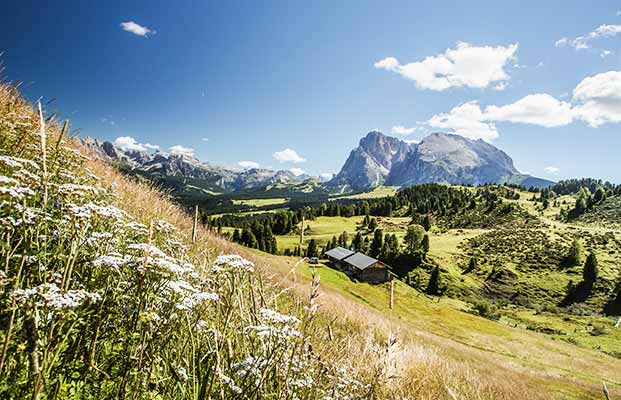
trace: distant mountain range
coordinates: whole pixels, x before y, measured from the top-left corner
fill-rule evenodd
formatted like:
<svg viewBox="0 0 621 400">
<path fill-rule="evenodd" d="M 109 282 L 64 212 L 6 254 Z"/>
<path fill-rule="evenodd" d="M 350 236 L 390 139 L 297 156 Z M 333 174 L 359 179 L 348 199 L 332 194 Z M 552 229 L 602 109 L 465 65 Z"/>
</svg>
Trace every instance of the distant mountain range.
<svg viewBox="0 0 621 400">
<path fill-rule="evenodd" d="M 520 173 L 515 167 L 511 158 L 505 153 L 494 146 L 482 140 L 471 140 L 458 135 L 442 133 L 432 133 L 418 143 L 409 143 L 373 130 L 360 140 L 359 146 L 351 152 L 341 170 L 327 185 L 331 191 L 343 192 L 368 190 L 379 185 L 408 186 L 424 183 L 436 183 L 480 185 L 488 183 L 512 183 L 530 187 L 547 187 L 555 182 Z"/>
<path fill-rule="evenodd" d="M 186 190 L 190 189 L 208 194 L 219 194 L 260 189 L 270 185 L 281 184 L 297 183 L 314 178 L 306 174 L 298 175 L 286 170 L 273 170 L 260 168 L 240 169 L 233 169 L 202 162 L 193 157 L 156 151 L 152 153 L 143 151 L 124 150 L 107 141 L 102 142 L 92 138 L 83 138 L 83 143 L 95 151 L 100 157 L 115 162 L 123 169 L 134 174 L 142 175 L 170 186 L 175 186 L 176 190 Z"/>
<path fill-rule="evenodd" d="M 555 182 L 520 173 L 514 166 L 512 159 L 505 153 L 494 146 L 482 140 L 471 140 L 454 134 L 434 133 L 426 137 L 419 143 L 409 143 L 373 130 L 361 139 L 358 147 L 352 151 L 338 174 L 328 182 L 321 183 L 319 178 L 304 174 L 297 176 L 290 171 L 258 168 L 244 169 L 234 169 L 202 162 L 193 157 L 156 151 L 152 152 L 124 150 L 107 141 L 102 142 L 92 138 L 84 138 L 83 143 L 94 150 L 99 156 L 115 163 L 121 168 L 134 174 L 141 175 L 169 187 L 178 192 L 190 192 L 196 195 L 212 195 L 269 189 L 275 186 L 294 188 L 302 182 L 311 184 L 318 189 L 339 193 L 368 190 L 380 185 L 409 186 L 424 183 L 468 184 L 477 185 L 488 183 L 512 183 L 530 187 L 547 187 Z M 305 191 L 309 190 L 307 185 L 303 185 Z"/>
</svg>

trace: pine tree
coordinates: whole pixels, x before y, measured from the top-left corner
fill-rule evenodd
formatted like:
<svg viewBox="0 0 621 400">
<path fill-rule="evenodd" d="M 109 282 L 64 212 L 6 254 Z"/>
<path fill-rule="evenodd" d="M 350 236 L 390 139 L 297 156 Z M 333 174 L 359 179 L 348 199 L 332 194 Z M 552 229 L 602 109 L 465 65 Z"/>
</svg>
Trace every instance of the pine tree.
<svg viewBox="0 0 621 400">
<path fill-rule="evenodd" d="M 596 256 L 594 252 L 590 252 L 585 262 L 583 272 L 583 281 L 590 283 L 594 283 L 597 277 L 598 273 L 597 266 L 598 268 L 598 262 Z"/>
<path fill-rule="evenodd" d="M 368 225 L 368 229 L 370 232 L 374 232 L 377 228 L 377 222 L 375 218 L 371 218 Z"/>
<path fill-rule="evenodd" d="M 582 255 L 582 247 L 577 237 L 575 237 L 572 243 L 567 256 L 567 263 L 572 266 L 575 265 L 579 265 L 581 261 Z"/>
<path fill-rule="evenodd" d="M 430 295 L 438 295 L 440 291 L 440 271 L 438 266 L 437 266 L 432 270 L 426 291 L 426 293 Z"/>
<path fill-rule="evenodd" d="M 318 256 L 318 252 L 317 245 L 315 239 L 311 239 L 309 242 L 306 253 L 306 256 L 309 258 Z"/>
<path fill-rule="evenodd" d="M 429 214 L 426 214 L 423 220 L 422 225 L 425 231 L 428 232 L 431 228 L 431 220 Z"/>
<path fill-rule="evenodd" d="M 359 230 L 354 237 L 353 241 L 352 239 L 351 247 L 352 247 L 354 251 L 356 251 L 360 252 L 362 248 L 363 240 L 362 234 Z"/>
<path fill-rule="evenodd" d="M 376 229 L 374 232 L 374 237 L 370 245 L 370 256 L 376 258 L 381 254 L 381 252 L 383 245 L 383 233 L 381 229 Z"/>
<path fill-rule="evenodd" d="M 423 237 L 421 244 L 422 249 L 425 254 L 429 252 L 430 248 L 430 241 L 429 234 L 425 234 Z"/>
<path fill-rule="evenodd" d="M 407 229 L 406 236 L 405 234 L 404 241 L 406 253 L 411 254 L 411 255 L 415 253 L 420 249 L 421 243 L 423 236 L 423 231 L 421 227 L 416 225 L 410 225 Z"/>
</svg>

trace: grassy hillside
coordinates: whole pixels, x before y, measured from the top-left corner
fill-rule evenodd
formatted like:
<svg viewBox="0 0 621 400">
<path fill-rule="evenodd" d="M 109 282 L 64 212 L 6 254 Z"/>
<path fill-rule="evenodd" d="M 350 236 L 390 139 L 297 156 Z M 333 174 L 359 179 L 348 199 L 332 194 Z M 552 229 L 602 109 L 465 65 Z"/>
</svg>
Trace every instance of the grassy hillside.
<svg viewBox="0 0 621 400">
<path fill-rule="evenodd" d="M 48 123 L 41 141 L 39 116 L 9 86 L 0 86 L 0 184 L 2 233 L 0 289 L 0 342 L 2 346 L 0 373 L 0 397 L 10 399 L 33 398 L 143 398 L 147 399 L 246 398 L 350 399 L 354 398 L 497 399 L 602 398 L 601 385 L 604 380 L 613 396 L 621 396 L 619 376 L 621 361 L 593 350 L 469 314 L 464 302 L 430 299 L 403 283 L 397 283 L 395 309 L 388 310 L 388 287 L 355 284 L 333 270 L 321 267 L 317 274 L 295 259 L 243 249 L 199 227 L 196 243 L 191 240 L 192 220 L 167 197 L 148 185 L 127 178 L 109 166 L 83 156 L 72 141 L 62 138 L 58 124 Z M 457 241 L 447 241 L 438 256 L 451 254 Z M 318 235 L 327 232 L 317 227 Z"/>
</svg>

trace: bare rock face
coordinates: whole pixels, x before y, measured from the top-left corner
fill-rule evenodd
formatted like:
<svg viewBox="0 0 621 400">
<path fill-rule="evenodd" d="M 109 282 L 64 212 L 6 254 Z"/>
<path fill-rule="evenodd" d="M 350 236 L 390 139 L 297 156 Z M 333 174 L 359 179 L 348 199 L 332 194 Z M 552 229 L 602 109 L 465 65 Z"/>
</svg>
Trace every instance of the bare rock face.
<svg viewBox="0 0 621 400">
<path fill-rule="evenodd" d="M 537 186 L 547 186 L 553 182 L 531 177 L 520 173 L 514 166 L 512 159 L 505 153 L 494 146 L 482 140 L 471 140 L 458 135 L 442 133 L 434 133 L 426 137 L 419 144 L 408 144 L 396 138 L 386 136 L 379 132 L 373 131 L 362 138 L 357 148 L 353 150 L 338 175 L 327 184 L 333 191 L 354 191 L 365 190 L 383 184 L 398 186 L 407 186 L 424 183 L 468 184 L 477 185 L 489 183 L 516 183 L 533 184 Z"/>
<path fill-rule="evenodd" d="M 396 164 L 403 162 L 410 151 L 410 145 L 396 138 L 386 136 L 381 133 L 373 130 L 360 140 L 358 147 L 352 151 L 341 170 L 327 185 L 332 188 L 344 191 L 354 191 L 363 190 L 383 184 L 392 168 Z"/>
</svg>

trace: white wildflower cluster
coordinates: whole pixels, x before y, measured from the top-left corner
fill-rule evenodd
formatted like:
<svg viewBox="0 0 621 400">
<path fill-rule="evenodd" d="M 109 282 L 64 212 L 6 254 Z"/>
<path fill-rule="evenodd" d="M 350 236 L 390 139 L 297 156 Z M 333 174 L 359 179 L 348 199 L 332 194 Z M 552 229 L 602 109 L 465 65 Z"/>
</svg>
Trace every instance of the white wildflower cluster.
<svg viewBox="0 0 621 400">
<path fill-rule="evenodd" d="M 100 205 L 93 203 L 87 203 L 82 205 L 78 205 L 70 203 L 68 205 L 68 210 L 72 213 L 75 218 L 80 219 L 85 219 L 87 220 L 97 216 L 108 218 L 113 218 L 117 220 L 121 220 L 125 213 L 116 207 L 109 205 Z"/>
<path fill-rule="evenodd" d="M 298 337 L 302 336 L 300 332 L 297 328 L 300 322 L 299 318 L 278 313 L 278 312 L 271 309 L 264 308 L 259 311 L 259 318 L 262 324 L 261 325 L 249 326 L 247 329 L 255 332 L 259 338 L 271 338 L 284 339 Z"/>
<path fill-rule="evenodd" d="M 181 380 L 185 382 L 189 380 L 189 377 L 187 371 L 184 367 L 178 367 L 177 369 L 177 373 L 181 379 Z"/>
<path fill-rule="evenodd" d="M 61 195 L 72 196 L 83 196 L 89 194 L 97 194 L 100 190 L 97 188 L 92 186 L 79 184 L 62 184 L 58 186 L 58 190 Z"/>
<path fill-rule="evenodd" d="M 18 289 L 12 292 L 12 296 L 18 303 L 22 304 L 32 299 L 38 307 L 45 307 L 55 309 L 72 308 L 80 306 L 89 301 L 94 303 L 101 300 L 101 295 L 83 290 L 71 290 L 63 291 L 55 283 L 46 283 L 33 288 L 25 289 Z"/>
<path fill-rule="evenodd" d="M 186 281 L 180 279 L 175 281 L 171 281 L 167 283 L 167 289 L 172 293 L 174 293 L 180 297 L 180 301 L 174 306 L 178 309 L 183 310 L 191 310 L 198 305 L 207 301 L 219 301 L 219 296 L 215 293 L 201 291 Z"/>
<path fill-rule="evenodd" d="M 227 269 L 245 271 L 250 272 L 254 272 L 254 263 L 238 255 L 234 254 L 227 255 L 221 255 L 217 257 L 212 267 L 212 271 L 217 273 L 226 271 Z"/>
<path fill-rule="evenodd" d="M 236 394 L 241 394 L 243 391 L 240 387 L 236 385 L 235 381 L 231 378 L 223 373 L 222 372 L 218 367 L 216 370 L 216 375 L 220 381 L 226 385 L 229 389 L 232 392 Z"/>
<path fill-rule="evenodd" d="M 261 356 L 256 357 L 250 356 L 240 362 L 233 364 L 232 368 L 235 372 L 236 376 L 244 380 L 249 379 L 254 379 L 255 386 L 260 386 L 264 370 L 270 366 L 271 361 Z"/>
<path fill-rule="evenodd" d="M 35 162 L 31 160 L 17 157 L 7 156 L 0 156 L 0 162 L 12 168 L 24 168 L 26 165 L 34 169 L 39 170 L 39 166 Z"/>
</svg>

